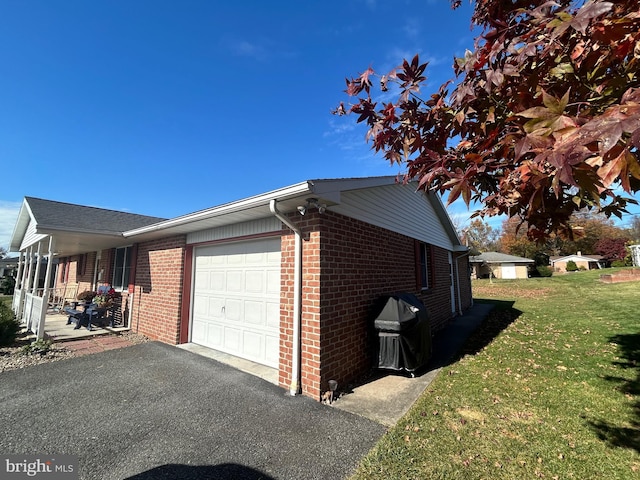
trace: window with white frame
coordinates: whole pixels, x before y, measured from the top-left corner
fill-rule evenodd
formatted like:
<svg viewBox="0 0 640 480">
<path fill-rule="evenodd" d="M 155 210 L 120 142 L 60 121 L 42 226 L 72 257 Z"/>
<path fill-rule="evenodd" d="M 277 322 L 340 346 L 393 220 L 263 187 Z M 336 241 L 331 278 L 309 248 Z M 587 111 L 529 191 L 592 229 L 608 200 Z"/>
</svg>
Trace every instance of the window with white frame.
<svg viewBox="0 0 640 480">
<path fill-rule="evenodd" d="M 131 267 L 131 253 L 132 247 L 124 247 L 116 248 L 115 251 L 114 267 L 113 272 L 112 287 L 116 290 L 122 291 L 127 289 L 129 284 L 129 278 Z"/>
</svg>

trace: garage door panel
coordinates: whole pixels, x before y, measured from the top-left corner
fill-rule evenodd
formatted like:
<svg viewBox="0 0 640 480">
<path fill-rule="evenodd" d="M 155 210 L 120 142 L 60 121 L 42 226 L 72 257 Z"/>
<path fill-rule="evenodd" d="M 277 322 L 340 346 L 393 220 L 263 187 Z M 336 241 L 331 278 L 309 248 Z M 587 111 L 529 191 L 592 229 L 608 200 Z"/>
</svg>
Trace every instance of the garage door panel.
<svg viewBox="0 0 640 480">
<path fill-rule="evenodd" d="M 245 259 L 243 254 L 241 253 L 233 253 L 235 254 L 228 255 L 226 258 L 226 262 L 227 266 L 231 267 L 235 267 L 240 266 L 245 264 Z"/>
<path fill-rule="evenodd" d="M 279 360 L 279 346 L 281 267 L 280 238 L 267 239 L 195 248 L 194 272 L 192 341 L 277 368 Z"/>
<path fill-rule="evenodd" d="M 224 318 L 224 310 L 225 304 L 223 298 L 209 297 L 208 308 L 205 316 L 211 318 L 215 319 L 219 319 L 219 320 Z"/>
<path fill-rule="evenodd" d="M 211 271 L 209 274 L 209 288 L 212 292 L 219 293 L 223 293 L 225 290 L 226 280 L 226 276 L 224 271 Z"/>
<path fill-rule="evenodd" d="M 209 297 L 201 295 L 195 295 L 193 301 L 193 311 L 194 317 L 200 317 L 208 315 L 209 307 L 208 305 L 209 301 Z"/>
<path fill-rule="evenodd" d="M 231 270 L 226 272 L 226 292 L 233 292 L 238 293 L 243 291 L 243 272 L 236 270 Z"/>
<path fill-rule="evenodd" d="M 266 274 L 266 282 L 265 293 L 275 297 L 279 298 L 280 291 L 281 287 L 280 270 L 269 270 Z"/>
<path fill-rule="evenodd" d="M 221 266 L 226 264 L 226 258 L 222 256 L 209 256 L 208 259 L 208 264 L 212 266 Z"/>
<path fill-rule="evenodd" d="M 200 270 L 201 271 L 196 271 L 195 278 L 195 283 L 203 286 L 208 284 L 209 274 L 209 272 Z"/>
<path fill-rule="evenodd" d="M 245 292 L 249 294 L 259 294 L 264 293 L 265 288 L 265 272 L 261 270 L 247 270 L 245 276 Z"/>
<path fill-rule="evenodd" d="M 272 335 L 265 335 L 265 351 L 266 363 L 270 365 L 278 365 L 279 361 L 279 337 Z"/>
<path fill-rule="evenodd" d="M 243 311 L 242 304 L 243 303 L 241 299 L 237 299 L 227 298 L 225 302 L 223 313 L 223 318 L 231 322 L 240 323 L 242 320 L 242 315 Z"/>
<path fill-rule="evenodd" d="M 223 330 L 224 330 L 224 346 L 227 351 L 240 351 L 241 347 L 241 343 L 242 331 L 236 328 L 232 328 L 226 325 Z"/>
<path fill-rule="evenodd" d="M 224 338 L 224 328 L 222 324 L 208 323 L 207 333 L 206 344 L 212 347 L 218 349 L 223 347 L 222 339 Z"/>
<path fill-rule="evenodd" d="M 246 300 L 244 303 L 244 320 L 248 323 L 256 326 L 265 325 L 264 312 L 264 303 L 257 301 Z"/>
<path fill-rule="evenodd" d="M 205 342 L 207 338 L 207 322 L 201 321 L 194 319 L 193 323 L 192 334 L 192 342 L 197 343 Z"/>
<path fill-rule="evenodd" d="M 280 307 L 279 302 L 272 301 L 266 303 L 266 314 L 265 325 L 272 329 L 279 329 L 280 323 Z"/>
<path fill-rule="evenodd" d="M 250 252 L 246 254 L 245 259 L 245 264 L 248 265 L 262 265 L 266 262 L 266 257 L 264 252 L 258 252 L 252 253 Z"/>
<path fill-rule="evenodd" d="M 255 332 L 249 331 L 245 331 L 243 339 L 243 353 L 249 357 L 253 356 L 258 357 L 264 357 L 264 335 L 258 334 Z"/>
</svg>

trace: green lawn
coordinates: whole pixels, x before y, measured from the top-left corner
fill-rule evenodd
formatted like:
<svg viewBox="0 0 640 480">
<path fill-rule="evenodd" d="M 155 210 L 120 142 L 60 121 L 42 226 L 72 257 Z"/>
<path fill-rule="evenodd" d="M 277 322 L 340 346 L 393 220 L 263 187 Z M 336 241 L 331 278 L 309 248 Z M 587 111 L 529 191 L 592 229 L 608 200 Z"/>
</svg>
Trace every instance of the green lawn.
<svg viewBox="0 0 640 480">
<path fill-rule="evenodd" d="M 466 346 L 461 359 L 444 369 L 403 419 L 388 432 L 361 463 L 354 479 L 568 479 L 640 479 L 640 283 L 601 284 L 598 271 L 550 277 L 508 281 L 475 281 L 473 297 L 481 301 L 498 301 L 498 306 Z"/>
<path fill-rule="evenodd" d="M 10 295 L 6 295 L 0 294 L 0 302 L 2 302 L 9 306 L 13 305 L 12 304 L 12 298 L 14 298 Z"/>
</svg>

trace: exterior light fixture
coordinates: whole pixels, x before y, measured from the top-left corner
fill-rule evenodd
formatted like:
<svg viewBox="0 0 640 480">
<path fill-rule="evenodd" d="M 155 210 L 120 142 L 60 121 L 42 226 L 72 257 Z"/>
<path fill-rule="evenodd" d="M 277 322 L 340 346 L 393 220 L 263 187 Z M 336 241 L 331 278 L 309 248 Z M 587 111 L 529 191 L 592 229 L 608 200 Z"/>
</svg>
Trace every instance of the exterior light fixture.
<svg viewBox="0 0 640 480">
<path fill-rule="evenodd" d="M 302 215 L 305 215 L 309 208 L 314 207 L 312 208 L 317 208 L 319 213 L 321 214 L 325 213 L 327 208 L 326 204 L 322 204 L 318 203 L 318 198 L 308 198 L 305 205 L 301 205 L 297 207 L 297 211 Z"/>
</svg>

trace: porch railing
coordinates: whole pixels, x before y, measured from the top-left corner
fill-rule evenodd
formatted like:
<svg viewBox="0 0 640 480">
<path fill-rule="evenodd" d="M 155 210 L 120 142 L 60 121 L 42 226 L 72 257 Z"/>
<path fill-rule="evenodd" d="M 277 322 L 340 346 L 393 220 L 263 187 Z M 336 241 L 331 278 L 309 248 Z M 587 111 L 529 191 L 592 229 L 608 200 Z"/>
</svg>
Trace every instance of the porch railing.
<svg viewBox="0 0 640 480">
<path fill-rule="evenodd" d="M 38 290 L 34 293 L 28 293 L 23 289 L 15 289 L 12 303 L 12 307 L 15 314 L 16 318 L 21 324 L 26 325 L 27 330 L 31 331 L 37 335 L 40 323 L 43 308 L 47 308 L 42 295 L 42 290 Z"/>
<path fill-rule="evenodd" d="M 25 293 L 23 289 L 15 289 L 12 304 L 12 308 L 18 320 L 22 320 L 22 314 L 24 302 L 24 295 Z"/>
<path fill-rule="evenodd" d="M 23 315 L 23 322 L 26 323 L 27 330 L 31 331 L 37 335 L 40 324 L 41 317 L 44 306 L 44 299 L 36 294 L 28 293 L 25 296 L 24 310 Z"/>
</svg>

